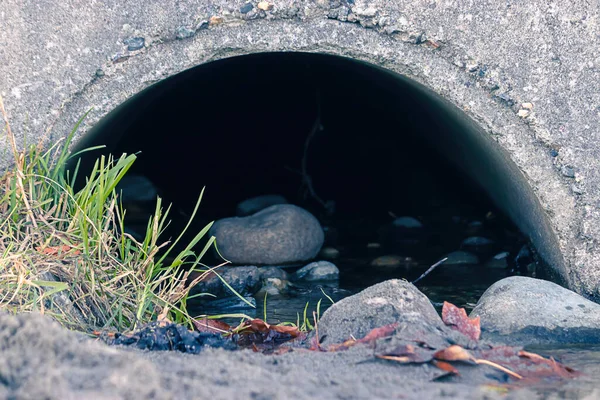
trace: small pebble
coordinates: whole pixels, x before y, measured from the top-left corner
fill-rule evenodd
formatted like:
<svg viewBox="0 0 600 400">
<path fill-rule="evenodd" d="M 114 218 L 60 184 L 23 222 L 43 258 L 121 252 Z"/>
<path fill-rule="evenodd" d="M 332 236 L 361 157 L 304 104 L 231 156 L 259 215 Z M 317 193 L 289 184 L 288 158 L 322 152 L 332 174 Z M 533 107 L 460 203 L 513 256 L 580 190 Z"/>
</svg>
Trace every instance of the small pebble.
<svg viewBox="0 0 600 400">
<path fill-rule="evenodd" d="M 526 118 L 530 114 L 530 110 L 522 109 L 520 109 L 517 114 L 518 116 L 522 118 Z"/>
<path fill-rule="evenodd" d="M 274 296 L 284 294 L 288 291 L 290 286 L 289 281 L 277 278 L 268 278 L 263 281 L 263 286 L 256 295 L 260 295 L 265 293 L 269 295 Z"/>
<path fill-rule="evenodd" d="M 579 187 L 577 185 L 573 184 L 571 187 L 572 190 L 574 194 L 580 195 L 583 194 L 583 190 Z"/>
<path fill-rule="evenodd" d="M 212 26 L 213 25 L 217 25 L 223 23 L 224 21 L 223 17 L 219 16 L 211 16 L 209 20 L 209 24 Z"/>
<path fill-rule="evenodd" d="M 495 269 L 506 269 L 508 266 L 508 260 L 509 252 L 502 252 L 497 254 L 487 261 L 485 265 L 486 268 Z"/>
<path fill-rule="evenodd" d="M 386 256 L 381 256 L 371 261 L 370 265 L 376 268 L 380 268 L 391 269 L 401 267 L 409 267 L 418 265 L 411 257 L 407 257 L 395 255 L 384 255 Z"/>
<path fill-rule="evenodd" d="M 569 166 L 562 166 L 561 168 L 561 172 L 563 176 L 570 178 L 574 178 L 575 176 L 575 172 L 573 168 Z"/>
<path fill-rule="evenodd" d="M 522 103 L 521 107 L 528 110 L 532 110 L 533 108 L 533 104 L 529 102 L 525 102 L 527 103 Z"/>
<path fill-rule="evenodd" d="M 127 50 L 130 51 L 135 51 L 139 50 L 143 48 L 145 44 L 145 39 L 142 37 L 132 37 L 134 38 L 129 38 L 124 40 L 124 44 L 128 45 Z"/>
<path fill-rule="evenodd" d="M 242 6 L 241 6 L 239 10 L 241 14 L 246 14 L 251 11 L 252 11 L 254 7 L 252 3 L 247 3 Z"/>
<path fill-rule="evenodd" d="M 277 278 L 283 280 L 287 280 L 288 276 L 287 272 L 280 268 L 275 266 L 266 266 L 264 267 L 260 267 L 258 270 L 262 279 L 265 280 L 271 278 Z"/>
<path fill-rule="evenodd" d="M 180 40 L 192 37 L 193 35 L 194 37 L 195 32 L 194 30 L 184 27 L 180 27 L 177 29 L 176 38 Z"/>
<path fill-rule="evenodd" d="M 475 265 L 479 264 L 479 258 L 475 255 L 468 252 L 462 251 L 455 251 L 450 253 L 446 256 L 448 260 L 444 261 L 444 265 Z"/>
<path fill-rule="evenodd" d="M 340 253 L 336 248 L 330 247 L 326 247 L 322 248 L 319 254 L 322 258 L 327 259 L 335 259 L 339 257 Z"/>
<path fill-rule="evenodd" d="M 412 217 L 404 216 L 402 217 L 396 218 L 392 223 L 393 226 L 399 228 L 405 228 L 409 229 L 422 228 L 423 226 L 420 221 Z"/>
<path fill-rule="evenodd" d="M 313 262 L 298 270 L 295 274 L 295 279 L 305 281 L 318 281 L 337 280 L 339 277 L 339 269 L 333 264 L 327 261 L 316 261 L 318 262 Z"/>
</svg>

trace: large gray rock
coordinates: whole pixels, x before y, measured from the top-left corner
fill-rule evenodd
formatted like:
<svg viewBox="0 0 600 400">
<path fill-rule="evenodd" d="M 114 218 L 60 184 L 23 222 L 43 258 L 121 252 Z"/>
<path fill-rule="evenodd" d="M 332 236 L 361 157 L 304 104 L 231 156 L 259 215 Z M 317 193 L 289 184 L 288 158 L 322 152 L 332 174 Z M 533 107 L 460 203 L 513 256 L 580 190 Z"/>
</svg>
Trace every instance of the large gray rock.
<svg viewBox="0 0 600 400">
<path fill-rule="evenodd" d="M 328 344 L 341 342 L 353 336 L 358 339 L 364 337 L 371 329 L 394 323 L 409 316 L 427 322 L 436 326 L 443 326 L 443 322 L 427 297 L 409 282 L 402 280 L 389 280 L 370 287 L 355 295 L 342 299 L 331 306 L 323 315 L 319 321 L 318 326 L 321 343 Z"/>
<path fill-rule="evenodd" d="M 282 204 L 287 204 L 288 202 L 283 196 L 279 195 L 262 195 L 245 200 L 239 203 L 236 208 L 236 215 L 240 217 L 251 215 L 257 212 L 273 205 Z"/>
<path fill-rule="evenodd" d="M 249 264 L 272 265 L 310 260 L 317 255 L 323 243 L 324 237 L 323 229 L 316 218 L 306 210 L 293 205 L 274 205 L 248 217 L 236 217 L 223 219 L 216 222 L 211 229 L 210 234 L 216 237 L 218 249 L 225 259 L 237 264 Z"/>
<path fill-rule="evenodd" d="M 481 316 L 482 338 L 493 339 L 503 336 L 502 340 L 520 343 L 583 343 L 587 342 L 600 343 L 600 305 L 590 301 L 575 293 L 551 282 L 532 278 L 515 276 L 503 279 L 490 287 L 481 297 L 470 316 Z"/>
</svg>

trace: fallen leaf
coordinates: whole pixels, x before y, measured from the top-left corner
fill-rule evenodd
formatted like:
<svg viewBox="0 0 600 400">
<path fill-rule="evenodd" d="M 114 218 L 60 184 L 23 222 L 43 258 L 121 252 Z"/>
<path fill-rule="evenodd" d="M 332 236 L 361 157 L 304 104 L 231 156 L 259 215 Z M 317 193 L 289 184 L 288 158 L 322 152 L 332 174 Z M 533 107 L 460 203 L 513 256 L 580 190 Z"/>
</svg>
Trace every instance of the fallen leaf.
<svg viewBox="0 0 600 400">
<path fill-rule="evenodd" d="M 378 358 L 396 361 L 403 363 L 424 363 L 429 362 L 433 360 L 433 351 L 420 347 L 416 347 L 410 344 L 403 344 L 390 351 L 385 352 L 387 353 L 376 355 L 377 359 Z"/>
<path fill-rule="evenodd" d="M 459 308 L 448 302 L 443 302 L 442 319 L 445 324 L 456 330 L 457 330 L 466 336 L 476 341 L 479 339 L 481 333 L 480 324 L 480 317 L 470 318 L 468 317 L 464 308 Z"/>
<path fill-rule="evenodd" d="M 438 351 L 434 353 L 433 358 L 438 360 L 449 361 L 474 361 L 473 356 L 466 350 L 460 346 L 456 345 L 452 345 L 447 348 Z"/>
<path fill-rule="evenodd" d="M 235 340 L 239 346 L 246 347 L 250 346 L 254 347 L 264 345 L 262 350 L 272 350 L 273 347 L 302 336 L 298 328 L 293 326 L 277 325 L 272 325 L 260 319 L 255 319 L 246 321 L 232 331 L 236 335 Z"/>
<path fill-rule="evenodd" d="M 432 360 L 432 364 L 438 368 L 444 371 L 454 375 L 460 375 L 459 371 L 454 366 L 447 362 L 438 360 Z"/>
<path fill-rule="evenodd" d="M 398 326 L 398 322 L 393 324 L 389 324 L 378 328 L 375 328 L 370 331 L 362 338 L 356 341 L 359 343 L 366 343 L 373 344 L 377 340 L 384 337 L 387 337 L 394 333 L 395 330 Z"/>
<path fill-rule="evenodd" d="M 197 331 L 201 332 L 210 333 L 214 333 L 218 332 L 223 333 L 229 332 L 231 330 L 231 326 L 221 321 L 205 318 L 199 319 L 201 320 L 196 319 L 192 319 L 192 322 Z"/>
<path fill-rule="evenodd" d="M 73 247 L 66 245 L 61 245 L 63 246 L 52 247 L 54 246 L 42 247 L 40 246 L 36 247 L 36 251 L 46 255 L 54 255 L 65 254 L 70 252 L 71 255 L 78 255 L 82 253 L 78 250 L 73 248 Z"/>
</svg>

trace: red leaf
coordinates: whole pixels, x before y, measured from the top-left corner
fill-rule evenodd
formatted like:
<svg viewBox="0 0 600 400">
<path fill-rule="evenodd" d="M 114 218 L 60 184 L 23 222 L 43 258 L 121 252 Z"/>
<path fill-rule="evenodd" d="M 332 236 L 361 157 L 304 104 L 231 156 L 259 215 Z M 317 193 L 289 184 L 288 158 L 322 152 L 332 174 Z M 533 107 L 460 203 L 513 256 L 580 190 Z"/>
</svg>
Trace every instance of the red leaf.
<svg viewBox="0 0 600 400">
<path fill-rule="evenodd" d="M 221 333 L 228 332 L 231 327 L 227 324 L 221 321 L 209 319 L 208 318 L 204 318 L 200 320 L 195 319 L 191 319 L 197 331 L 201 332 L 210 333 Z"/>
<path fill-rule="evenodd" d="M 55 255 L 64 254 L 70 251 L 72 255 L 77 255 L 81 254 L 81 252 L 68 245 L 61 245 L 63 246 L 59 246 L 53 247 L 52 246 L 46 247 L 42 247 L 40 246 L 36 247 L 36 250 L 41 253 L 47 255 Z"/>
<path fill-rule="evenodd" d="M 389 336 L 394 333 L 395 329 L 398 327 L 398 323 L 395 323 L 372 329 L 369 333 L 362 338 L 356 341 L 359 343 L 368 343 L 373 344 L 377 340 L 381 338 Z"/>
<path fill-rule="evenodd" d="M 444 301 L 442 312 L 442 318 L 444 323 L 454 329 L 457 330 L 466 336 L 476 341 L 479 339 L 481 331 L 480 326 L 480 320 L 479 316 L 472 319 L 468 317 L 464 308 L 459 308 L 452 304 Z"/>
</svg>

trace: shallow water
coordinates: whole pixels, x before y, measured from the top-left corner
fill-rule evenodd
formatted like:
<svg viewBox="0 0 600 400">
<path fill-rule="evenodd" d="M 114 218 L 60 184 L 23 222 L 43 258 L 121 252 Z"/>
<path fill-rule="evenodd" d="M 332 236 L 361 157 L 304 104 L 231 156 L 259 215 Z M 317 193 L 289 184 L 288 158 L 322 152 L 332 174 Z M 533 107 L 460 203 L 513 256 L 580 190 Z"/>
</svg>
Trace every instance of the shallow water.
<svg viewBox="0 0 600 400">
<path fill-rule="evenodd" d="M 580 399 L 593 400 L 600 399 L 600 346 L 579 345 L 561 346 L 530 346 L 525 349 L 537 353 L 546 357 L 551 357 L 581 373 L 580 376 L 560 386 L 553 386 L 537 388 L 536 392 L 546 399 Z"/>
</svg>

